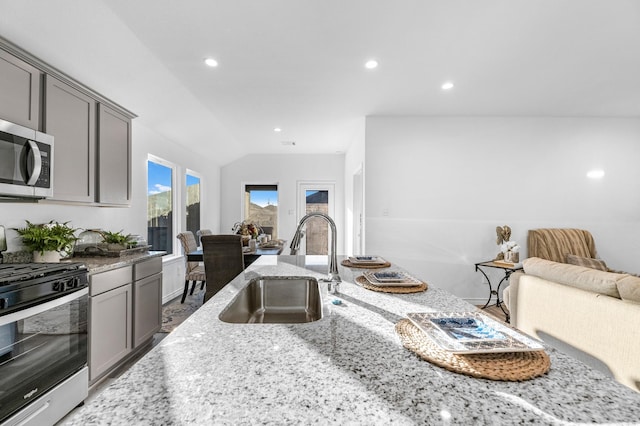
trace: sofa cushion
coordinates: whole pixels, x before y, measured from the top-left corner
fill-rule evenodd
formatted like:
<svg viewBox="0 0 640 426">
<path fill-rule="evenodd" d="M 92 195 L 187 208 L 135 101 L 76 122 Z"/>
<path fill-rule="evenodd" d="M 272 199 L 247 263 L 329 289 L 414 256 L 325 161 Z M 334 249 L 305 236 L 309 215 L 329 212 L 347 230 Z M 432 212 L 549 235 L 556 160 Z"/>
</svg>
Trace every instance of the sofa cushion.
<svg viewBox="0 0 640 426">
<path fill-rule="evenodd" d="M 628 275 L 623 278 L 617 282 L 617 287 L 621 298 L 624 300 L 637 303 L 640 303 L 640 277 Z"/>
<path fill-rule="evenodd" d="M 617 286 L 617 281 L 629 275 L 601 271 L 580 266 L 561 263 L 533 257 L 523 260 L 523 266 L 525 273 L 530 274 L 551 281 L 593 292 L 619 298 L 620 296 Z"/>
<path fill-rule="evenodd" d="M 567 254 L 566 259 L 567 264 L 575 265 L 603 271 L 608 271 L 608 268 L 603 260 L 591 258 L 583 257 L 571 254 Z"/>
</svg>

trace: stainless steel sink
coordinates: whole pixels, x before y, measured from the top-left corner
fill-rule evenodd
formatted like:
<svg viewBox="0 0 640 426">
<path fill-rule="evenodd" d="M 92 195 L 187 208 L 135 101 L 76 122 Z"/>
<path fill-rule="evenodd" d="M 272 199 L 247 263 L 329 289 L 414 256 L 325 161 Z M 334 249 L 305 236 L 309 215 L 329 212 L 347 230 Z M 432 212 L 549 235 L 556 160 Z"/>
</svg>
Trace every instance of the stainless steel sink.
<svg viewBox="0 0 640 426">
<path fill-rule="evenodd" d="M 219 315 L 219 320 L 230 323 L 299 323 L 312 322 L 322 318 L 322 302 L 317 279 L 310 277 L 262 277 L 252 279 L 246 287 L 241 290 Z"/>
</svg>

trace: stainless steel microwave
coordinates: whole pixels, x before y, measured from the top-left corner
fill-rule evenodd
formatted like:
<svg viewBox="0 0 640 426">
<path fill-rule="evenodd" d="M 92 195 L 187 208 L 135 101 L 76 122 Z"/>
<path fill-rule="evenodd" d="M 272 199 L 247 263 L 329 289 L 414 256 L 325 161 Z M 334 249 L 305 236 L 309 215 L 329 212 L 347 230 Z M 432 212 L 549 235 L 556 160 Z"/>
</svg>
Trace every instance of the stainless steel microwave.
<svg viewBox="0 0 640 426">
<path fill-rule="evenodd" d="M 54 140 L 53 136 L 49 135 L 0 119 L 0 197 L 23 198 L 45 198 L 53 196 L 53 152 Z"/>
</svg>

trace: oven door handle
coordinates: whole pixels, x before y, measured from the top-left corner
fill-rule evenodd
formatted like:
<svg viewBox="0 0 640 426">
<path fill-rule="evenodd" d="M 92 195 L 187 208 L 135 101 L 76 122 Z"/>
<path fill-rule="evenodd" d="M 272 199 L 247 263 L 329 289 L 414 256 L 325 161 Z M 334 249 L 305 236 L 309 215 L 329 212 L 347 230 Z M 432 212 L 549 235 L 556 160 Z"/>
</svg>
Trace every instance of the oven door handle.
<svg viewBox="0 0 640 426">
<path fill-rule="evenodd" d="M 28 318 L 46 311 L 63 305 L 72 301 L 88 295 L 88 286 L 77 291 L 32 307 L 7 314 L 0 317 L 0 326 L 8 324 Z"/>
</svg>

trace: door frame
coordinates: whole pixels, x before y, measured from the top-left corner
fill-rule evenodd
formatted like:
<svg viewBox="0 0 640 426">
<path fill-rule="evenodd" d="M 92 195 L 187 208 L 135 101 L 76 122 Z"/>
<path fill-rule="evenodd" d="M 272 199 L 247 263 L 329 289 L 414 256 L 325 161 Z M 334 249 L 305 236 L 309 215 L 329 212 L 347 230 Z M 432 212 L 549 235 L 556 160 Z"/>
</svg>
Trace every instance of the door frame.
<svg viewBox="0 0 640 426">
<path fill-rule="evenodd" d="M 362 163 L 353 174 L 352 179 L 352 247 L 351 247 L 353 255 L 361 255 L 365 254 L 365 240 L 364 195 L 364 177 Z"/>
</svg>

